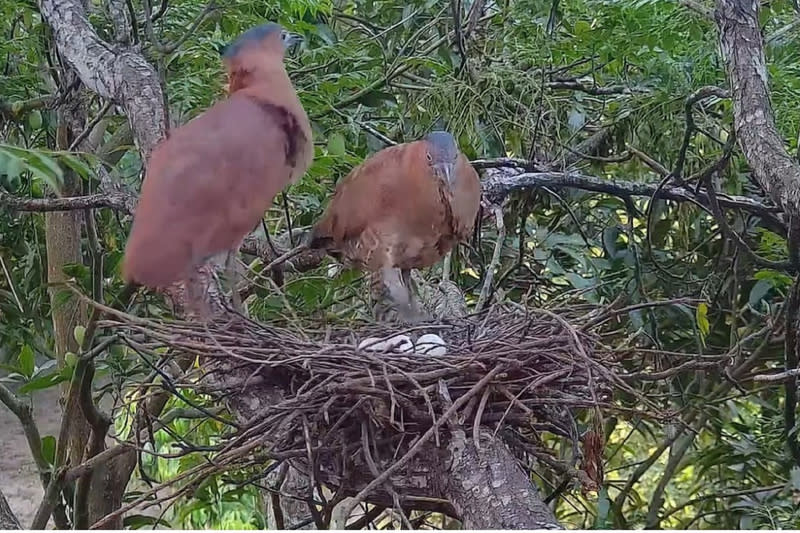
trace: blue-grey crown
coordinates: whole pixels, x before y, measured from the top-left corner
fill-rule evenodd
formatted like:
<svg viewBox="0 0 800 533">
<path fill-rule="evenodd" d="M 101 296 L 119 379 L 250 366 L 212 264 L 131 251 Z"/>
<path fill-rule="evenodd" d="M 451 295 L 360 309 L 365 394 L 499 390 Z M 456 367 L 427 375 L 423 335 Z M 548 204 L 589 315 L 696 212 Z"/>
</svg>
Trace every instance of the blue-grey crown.
<svg viewBox="0 0 800 533">
<path fill-rule="evenodd" d="M 431 155 L 435 156 L 439 156 L 440 160 L 451 160 L 456 158 L 458 149 L 455 139 L 449 132 L 443 131 L 432 131 L 424 138 L 431 144 Z"/>
<path fill-rule="evenodd" d="M 223 58 L 231 58 L 236 56 L 242 49 L 250 44 L 263 41 L 268 36 L 276 32 L 281 32 L 283 29 L 280 24 L 270 22 L 252 28 L 246 31 L 224 49 L 223 54 Z"/>
</svg>

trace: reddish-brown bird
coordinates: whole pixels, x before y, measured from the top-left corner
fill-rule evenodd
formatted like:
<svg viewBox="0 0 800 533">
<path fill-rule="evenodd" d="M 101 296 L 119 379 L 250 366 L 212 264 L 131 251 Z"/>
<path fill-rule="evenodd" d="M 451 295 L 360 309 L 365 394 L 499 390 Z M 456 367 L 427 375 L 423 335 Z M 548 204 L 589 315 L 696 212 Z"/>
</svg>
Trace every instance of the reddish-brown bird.
<svg viewBox="0 0 800 533">
<path fill-rule="evenodd" d="M 322 248 L 351 266 L 379 273 L 403 321 L 418 321 L 423 315 L 415 303 L 409 275 L 411 269 L 432 266 L 451 250 L 457 242 L 468 239 L 472 234 L 480 203 L 480 181 L 477 173 L 459 150 L 452 135 L 442 130 L 427 135 L 424 139 L 383 149 L 352 170 L 339 184 L 325 212 L 311 232 L 308 248 Z"/>
<path fill-rule="evenodd" d="M 284 50 L 294 38 L 277 24 L 269 23 L 247 30 L 223 52 L 229 83 L 229 96 L 183 126 L 176 129 L 152 151 L 125 253 L 122 269 L 124 280 L 154 288 L 164 288 L 175 282 L 191 279 L 194 269 L 216 255 L 237 250 L 245 236 L 256 227 L 278 192 L 304 175 L 313 158 L 312 136 L 309 121 L 283 65 Z"/>
</svg>

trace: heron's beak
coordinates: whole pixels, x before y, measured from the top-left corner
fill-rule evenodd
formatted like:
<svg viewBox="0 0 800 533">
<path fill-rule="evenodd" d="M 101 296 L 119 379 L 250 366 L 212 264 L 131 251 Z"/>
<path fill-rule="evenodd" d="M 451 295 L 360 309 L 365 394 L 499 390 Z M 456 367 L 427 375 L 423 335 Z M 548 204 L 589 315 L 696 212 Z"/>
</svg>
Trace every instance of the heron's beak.
<svg viewBox="0 0 800 533">
<path fill-rule="evenodd" d="M 293 33 L 289 33 L 287 40 L 289 46 L 303 42 L 304 40 L 303 36 L 301 34 Z"/>
<path fill-rule="evenodd" d="M 286 51 L 290 54 L 296 53 L 296 49 L 298 45 L 304 41 L 303 36 L 299 34 L 289 32 L 284 38 L 284 47 Z"/>
<path fill-rule="evenodd" d="M 453 186 L 454 182 L 455 174 L 454 164 L 450 163 L 441 163 L 436 165 L 435 165 L 434 169 L 438 177 L 444 181 L 448 186 Z"/>
</svg>

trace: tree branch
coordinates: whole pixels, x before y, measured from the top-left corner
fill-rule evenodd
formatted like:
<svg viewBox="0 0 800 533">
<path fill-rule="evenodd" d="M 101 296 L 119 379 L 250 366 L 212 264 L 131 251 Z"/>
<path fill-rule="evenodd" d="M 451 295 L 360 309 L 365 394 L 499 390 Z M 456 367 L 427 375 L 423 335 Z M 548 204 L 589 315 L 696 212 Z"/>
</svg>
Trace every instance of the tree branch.
<svg viewBox="0 0 800 533">
<path fill-rule="evenodd" d="M 451 460 L 448 472 L 442 477 L 445 484 L 443 493 L 452 504 L 463 523 L 464 529 L 564 529 L 556 520 L 551 510 L 540 498 L 528 475 L 520 467 L 518 462 L 504 443 L 495 437 L 491 431 L 484 429 L 480 432 L 481 448 L 477 449 L 473 439 L 467 437 L 463 430 L 453 431 L 448 448 Z M 476 489 L 480 489 L 480 497 L 476 497 Z"/>
<path fill-rule="evenodd" d="M 71 197 L 51 198 L 22 198 L 9 195 L 0 189 L 0 205 L 4 206 L 13 211 L 40 212 L 67 211 L 106 207 L 130 214 L 129 207 L 130 195 L 120 192 Z"/>
<path fill-rule="evenodd" d="M 37 468 L 42 483 L 45 488 L 49 480 L 49 475 L 48 473 L 50 466 L 42 454 L 41 439 L 40 433 L 33 417 L 33 413 L 30 405 L 18 399 L 14 393 L 0 383 L 0 400 L 19 420 L 21 424 L 33 458 Z"/>
<path fill-rule="evenodd" d="M 543 85 L 547 88 L 554 90 L 571 90 L 597 96 L 623 94 L 629 94 L 647 92 L 647 89 L 639 87 L 630 87 L 623 85 L 597 86 L 593 85 L 588 85 L 576 79 L 572 80 L 558 80 L 547 82 Z"/>
<path fill-rule="evenodd" d="M 684 202 L 698 202 L 706 207 L 710 207 L 708 195 L 702 191 L 695 195 L 693 191 L 680 187 L 663 187 L 659 190 L 655 184 L 606 179 L 572 172 L 538 172 L 514 173 L 494 172 L 483 180 L 483 191 L 489 201 L 498 204 L 512 192 L 533 187 L 566 188 L 574 188 L 589 191 L 608 194 L 622 198 L 628 198 L 637 196 L 652 197 L 657 191 L 656 198 Z M 780 208 L 765 205 L 749 198 L 741 196 L 719 195 L 719 204 L 725 207 L 739 209 L 758 215 L 775 225 L 785 228 L 784 222 L 779 218 Z"/>
<path fill-rule="evenodd" d="M 0 100 L 0 117 L 11 120 L 15 120 L 32 111 L 52 107 L 58 103 L 59 99 L 58 95 L 46 95 L 22 101 L 10 102 Z"/>
<path fill-rule="evenodd" d="M 0 491 L 0 529 L 7 530 L 20 530 L 22 528 L 16 516 L 10 507 L 1 489 Z"/>
<path fill-rule="evenodd" d="M 718 0 L 715 13 L 722 53 L 727 66 L 728 76 L 733 98 L 734 123 L 739 143 L 757 181 L 777 205 L 781 206 L 787 215 L 800 217 L 800 167 L 787 151 L 777 130 L 770 101 L 768 85 L 768 75 L 762 37 L 758 20 L 758 0 Z"/>
<path fill-rule="evenodd" d="M 483 181 L 483 193 L 494 203 L 500 202 L 512 192 L 534 187 L 573 188 L 627 198 L 639 196 L 650 197 L 656 192 L 657 186 L 652 184 L 608 179 L 572 172 L 528 172 L 516 173 L 510 171 L 493 173 Z M 79 197 L 44 199 L 32 199 L 15 197 L 0 190 L 0 204 L 16 211 L 44 212 L 106 207 L 130 214 L 131 195 L 121 191 L 117 192 Z M 778 217 L 781 211 L 778 207 L 770 206 L 744 196 L 719 195 L 720 206 L 750 212 L 767 219 L 776 226 L 785 227 L 784 222 Z M 701 191 L 696 195 L 688 189 L 680 187 L 662 187 L 655 198 L 684 202 L 698 202 L 710 209 L 710 202 L 707 194 Z M 534 164 L 526 160 L 506 158 L 476 160 L 472 164 L 478 169 L 489 169 L 534 168 Z M 242 252 L 262 257 L 270 257 L 269 252 L 261 248 L 257 240 L 248 238 L 242 248 Z"/>
<path fill-rule="evenodd" d="M 83 83 L 91 90 L 100 96 L 122 104 L 134 132 L 139 149 L 145 161 L 166 130 L 166 115 L 163 106 L 153 106 L 153 102 L 163 102 L 161 86 L 156 72 L 141 54 L 128 48 L 116 48 L 101 40 L 88 20 L 82 3 L 78 0 L 39 0 L 39 6 L 43 17 L 53 31 L 54 38 L 60 53 L 75 70 Z"/>
</svg>

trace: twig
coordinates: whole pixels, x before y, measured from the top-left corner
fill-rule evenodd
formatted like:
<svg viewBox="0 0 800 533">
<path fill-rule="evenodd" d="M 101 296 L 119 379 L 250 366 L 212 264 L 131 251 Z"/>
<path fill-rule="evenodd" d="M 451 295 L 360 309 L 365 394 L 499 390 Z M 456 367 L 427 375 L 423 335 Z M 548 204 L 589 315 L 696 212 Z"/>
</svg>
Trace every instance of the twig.
<svg viewBox="0 0 800 533">
<path fill-rule="evenodd" d="M 491 290 L 494 277 L 494 271 L 499 265 L 501 258 L 502 247 L 505 239 L 506 227 L 505 229 L 503 210 L 498 206 L 493 206 L 492 209 L 494 214 L 497 227 L 497 232 L 496 241 L 491 261 L 486 269 L 484 283 L 481 290 L 478 301 L 475 307 L 475 312 L 480 312 L 486 306 Z"/>
<path fill-rule="evenodd" d="M 211 0 L 206 5 L 199 15 L 195 18 L 189 26 L 181 35 L 181 37 L 174 42 L 162 47 L 161 52 L 166 55 L 172 53 L 183 45 L 196 31 L 200 24 L 204 21 L 207 16 L 217 10 L 216 0 Z"/>
<path fill-rule="evenodd" d="M 663 177 L 669 175 L 670 171 L 664 166 L 660 163 L 645 153 L 641 151 L 629 144 L 626 144 L 626 148 L 649 167 L 657 173 Z"/>
<path fill-rule="evenodd" d="M 364 500 L 376 487 L 384 483 L 394 473 L 416 456 L 422 447 L 447 420 L 460 408 L 468 402 L 470 398 L 479 392 L 498 374 L 505 369 L 504 365 L 498 365 L 478 382 L 465 394 L 456 400 L 453 404 L 422 436 L 418 437 L 407 453 L 380 475 L 374 479 L 356 495 L 348 505 L 347 510 L 344 515 L 349 516 L 358 504 Z"/>
<path fill-rule="evenodd" d="M 577 91 L 596 96 L 639 93 L 648 92 L 648 89 L 641 87 L 630 87 L 623 85 L 614 85 L 602 87 L 591 85 L 587 85 L 577 80 L 559 80 L 557 81 L 550 81 L 545 83 L 545 87 L 554 90 L 570 90 Z"/>
<path fill-rule="evenodd" d="M 96 116 L 88 123 L 86 127 L 73 141 L 70 145 L 67 151 L 73 151 L 89 136 L 97 124 L 102 120 L 113 105 L 113 101 L 108 100 L 98 112 Z"/>
<path fill-rule="evenodd" d="M 473 422 L 473 439 L 476 450 L 480 450 L 480 427 L 483 416 L 491 391 L 491 387 L 486 387 L 479 403 Z"/>
<path fill-rule="evenodd" d="M 40 433 L 33 417 L 33 411 L 30 405 L 22 401 L 10 390 L 4 385 L 0 383 L 0 400 L 19 420 L 22 426 L 32 456 L 37 467 L 38 473 L 44 487 L 48 485 L 50 466 L 44 457 L 42 451 Z"/>
<path fill-rule="evenodd" d="M 63 479 L 66 470 L 62 467 L 56 470 L 55 475 L 51 476 L 50 484 L 49 482 L 43 498 L 38 507 L 30 528 L 32 530 L 44 530 L 46 527 L 60 496 Z"/>
</svg>

